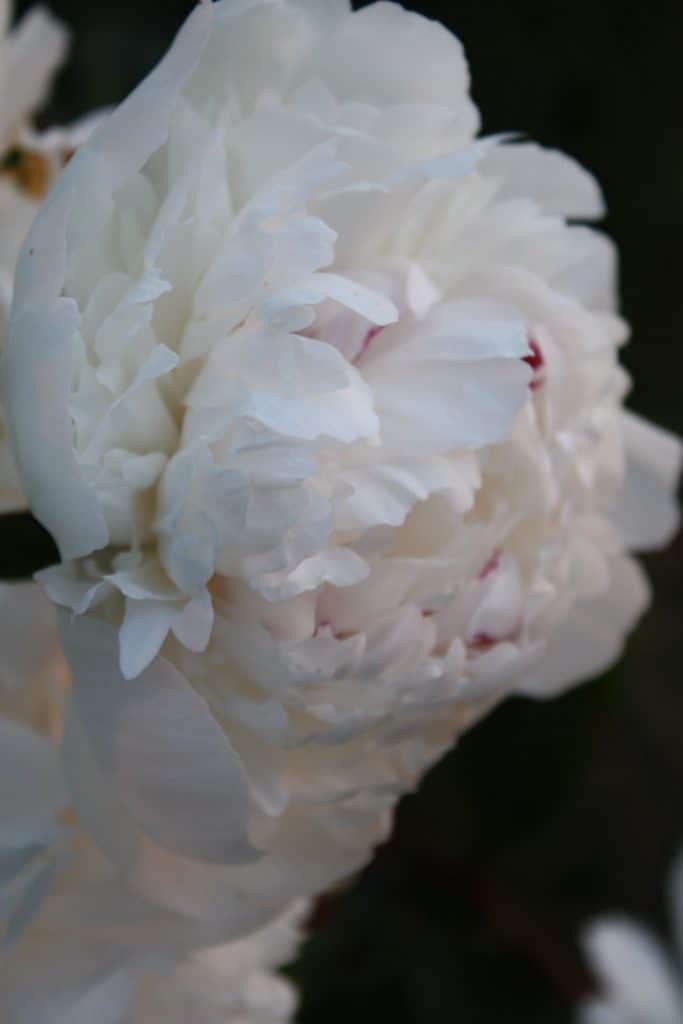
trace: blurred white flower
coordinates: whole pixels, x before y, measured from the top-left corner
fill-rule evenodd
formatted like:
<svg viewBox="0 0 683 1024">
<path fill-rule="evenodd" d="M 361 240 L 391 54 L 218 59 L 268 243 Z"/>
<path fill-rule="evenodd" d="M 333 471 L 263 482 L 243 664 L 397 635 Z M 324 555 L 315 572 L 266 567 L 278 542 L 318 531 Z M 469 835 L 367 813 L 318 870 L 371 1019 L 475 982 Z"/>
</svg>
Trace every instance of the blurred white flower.
<svg viewBox="0 0 683 1024">
<path fill-rule="evenodd" d="M 683 860 L 679 859 L 671 874 L 670 899 L 673 925 L 677 948 L 675 954 L 670 954 L 649 930 L 623 917 L 604 918 L 595 922 L 586 930 L 583 944 L 590 964 L 598 981 L 598 994 L 581 1008 L 578 1017 L 580 1024 L 680 1024 L 683 1020 Z"/>
<path fill-rule="evenodd" d="M 0 595 L 0 633 L 4 658 L 12 658 L 13 676 L 0 678 L 0 1020 L 5 1024 L 169 1024 L 275 1024 L 290 1020 L 297 1005 L 293 988 L 273 971 L 294 956 L 302 937 L 301 924 L 308 907 L 298 903 L 256 932 L 226 944 L 222 929 L 154 908 L 131 894 L 114 868 L 79 827 L 70 805 L 55 741 L 60 735 L 64 693 L 70 684 L 45 597 L 36 584 L 4 587 Z"/>
<path fill-rule="evenodd" d="M 4 347 L 7 319 L 12 298 L 15 267 L 21 245 L 40 206 L 58 173 L 103 117 L 102 111 L 87 115 L 67 127 L 55 127 L 43 132 L 35 131 L 32 117 L 47 98 L 54 75 L 64 61 L 68 45 L 68 31 L 42 7 L 33 8 L 10 32 L 11 4 L 6 0 L 0 0 L 0 350 Z M 4 423 L 0 418 L 0 512 L 24 509 L 26 504 L 8 444 Z"/>
<path fill-rule="evenodd" d="M 27 13 L 16 27 L 10 29 L 13 10 L 11 0 L 0 0 L 0 143 L 3 153 L 20 138 L 22 133 L 30 128 L 33 115 L 47 98 L 52 79 L 64 59 L 68 42 L 66 29 L 42 7 L 37 7 Z"/>
<path fill-rule="evenodd" d="M 82 823 L 144 893 L 170 908 L 251 928 L 297 896 L 323 888 L 364 861 L 385 833 L 394 803 L 463 730 L 511 690 L 548 694 L 606 668 L 647 601 L 647 585 L 627 549 L 663 543 L 676 526 L 673 489 L 681 457 L 678 441 L 621 410 L 628 383 L 616 354 L 627 333 L 615 310 L 615 255 L 604 237 L 571 221 L 600 216 L 603 201 L 592 177 L 562 154 L 499 139 L 475 140 L 479 117 L 468 96 L 468 73 L 459 43 L 440 26 L 385 2 L 352 14 L 345 0 L 224 0 L 196 8 L 165 60 L 73 158 L 41 212 L 22 251 L 2 385 L 14 450 L 31 507 L 58 542 L 65 563 L 43 576 L 52 600 L 65 607 L 62 638 L 76 679 L 65 743 L 68 784 Z"/>
<path fill-rule="evenodd" d="M 55 150 L 33 145 L 36 137 L 32 127 L 32 116 L 46 99 L 53 76 L 63 61 L 67 46 L 67 31 L 41 7 L 28 12 L 16 28 L 10 30 L 12 6 L 7 0 L 0 0 L 0 314 L 4 328 L 5 315 L 11 298 L 14 268 L 19 249 L 38 207 L 37 202 L 45 193 L 56 168 L 57 156 Z"/>
</svg>

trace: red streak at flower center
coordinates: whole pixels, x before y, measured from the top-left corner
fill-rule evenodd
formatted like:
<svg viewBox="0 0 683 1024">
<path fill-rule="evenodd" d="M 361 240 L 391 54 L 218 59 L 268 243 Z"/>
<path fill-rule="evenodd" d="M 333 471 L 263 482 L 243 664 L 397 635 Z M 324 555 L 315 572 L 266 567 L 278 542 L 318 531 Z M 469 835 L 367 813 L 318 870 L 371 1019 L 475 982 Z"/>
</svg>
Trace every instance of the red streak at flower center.
<svg viewBox="0 0 683 1024">
<path fill-rule="evenodd" d="M 489 559 L 480 571 L 477 578 L 480 580 L 484 580 L 499 568 L 501 559 L 502 552 L 498 549 L 493 552 L 493 553 Z"/>
<path fill-rule="evenodd" d="M 474 635 L 471 640 L 469 646 L 472 648 L 479 650 L 486 650 L 498 643 L 498 639 L 490 634 L 485 632 L 481 632 Z"/>
<path fill-rule="evenodd" d="M 352 361 L 353 365 L 357 365 L 362 359 L 366 353 L 372 342 L 381 332 L 384 328 L 381 326 L 374 326 L 367 331 L 360 348 L 356 355 Z"/>
<path fill-rule="evenodd" d="M 544 380 L 545 360 L 539 344 L 533 339 L 529 339 L 529 346 L 531 350 L 531 354 L 523 358 L 523 362 L 530 366 L 534 375 L 530 383 L 530 389 L 535 390 L 540 387 Z"/>
</svg>

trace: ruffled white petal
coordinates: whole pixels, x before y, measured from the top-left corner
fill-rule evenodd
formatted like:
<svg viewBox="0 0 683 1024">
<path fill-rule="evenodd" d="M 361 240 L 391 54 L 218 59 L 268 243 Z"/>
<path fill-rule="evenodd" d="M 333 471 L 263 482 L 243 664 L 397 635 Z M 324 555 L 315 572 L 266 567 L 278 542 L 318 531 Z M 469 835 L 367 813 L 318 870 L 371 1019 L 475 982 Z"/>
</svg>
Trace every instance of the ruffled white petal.
<svg viewBox="0 0 683 1024">
<path fill-rule="evenodd" d="M 628 411 L 621 416 L 625 447 L 626 469 L 623 487 L 614 503 L 612 516 L 626 544 L 636 550 L 645 551 L 665 545 L 678 529 L 680 518 L 676 492 L 683 462 L 683 448 L 678 438 Z"/>
</svg>

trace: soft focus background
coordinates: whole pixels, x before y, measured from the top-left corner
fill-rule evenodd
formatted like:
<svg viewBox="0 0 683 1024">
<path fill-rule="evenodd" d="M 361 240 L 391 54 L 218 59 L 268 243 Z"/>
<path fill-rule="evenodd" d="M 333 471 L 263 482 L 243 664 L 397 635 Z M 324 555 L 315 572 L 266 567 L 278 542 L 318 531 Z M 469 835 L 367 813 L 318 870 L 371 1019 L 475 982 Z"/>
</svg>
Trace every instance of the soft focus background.
<svg viewBox="0 0 683 1024">
<path fill-rule="evenodd" d="M 597 913 L 621 908 L 665 931 L 664 875 L 683 838 L 683 687 L 681 681 L 683 542 L 681 538 L 667 553 L 647 560 L 657 597 L 621 664 L 606 677 L 550 704 L 510 701 L 466 738 L 402 806 L 393 838 L 346 894 L 323 900 L 314 918 L 314 935 L 294 973 L 305 988 L 300 1020 L 307 1024 L 390 1021 L 394 1024 L 499 1024 L 502 1019 L 527 1024 L 557 1024 L 570 1019 L 571 1002 L 591 989 L 576 939 L 583 924 Z M 603 181 L 611 212 L 606 226 L 622 250 L 624 308 L 635 333 L 624 359 L 637 381 L 632 406 L 682 434 L 683 320 L 683 151 L 678 128 L 682 103 L 683 5 L 627 5 L 618 0 L 462 0 L 458 3 L 407 3 L 408 7 L 444 21 L 464 42 L 473 71 L 473 94 L 483 112 L 485 132 L 516 130 L 575 155 Z M 70 120 L 94 107 L 118 102 L 159 58 L 192 5 L 190 0 L 145 3 L 135 0 L 52 0 L 50 6 L 77 34 L 70 65 L 60 79 L 45 123 Z M 28 518 L 4 517 L 0 524 L 0 576 L 24 575 L 51 559 L 51 543 Z"/>
</svg>

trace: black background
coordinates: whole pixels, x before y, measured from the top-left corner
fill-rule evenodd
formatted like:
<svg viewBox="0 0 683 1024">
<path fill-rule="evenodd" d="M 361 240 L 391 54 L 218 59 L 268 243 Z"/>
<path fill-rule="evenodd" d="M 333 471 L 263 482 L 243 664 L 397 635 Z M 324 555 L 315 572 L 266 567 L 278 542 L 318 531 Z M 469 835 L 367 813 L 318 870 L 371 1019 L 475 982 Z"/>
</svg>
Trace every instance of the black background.
<svg viewBox="0 0 683 1024">
<path fill-rule="evenodd" d="M 316 931 L 294 973 L 305 987 L 301 1018 L 307 1024 L 348 1024 L 348 1020 L 418 1024 L 519 1022 L 545 1024 L 569 1020 L 571 1003 L 590 989 L 591 980 L 575 941 L 581 928 L 595 913 L 621 908 L 666 932 L 664 889 L 667 866 L 683 840 L 683 689 L 680 682 L 683 542 L 679 541 L 664 554 L 647 560 L 658 596 L 620 665 L 605 678 L 548 705 L 512 700 L 469 735 L 402 806 L 393 839 L 345 896 L 324 901 L 316 916 Z M 683 5 L 626 4 L 621 0 L 462 0 L 460 4 L 416 3 L 406 5 L 445 22 L 464 42 L 473 70 L 473 94 L 483 113 L 485 131 L 515 130 L 572 153 L 596 173 L 605 188 L 611 213 L 605 225 L 622 249 L 624 307 L 635 333 L 624 358 L 636 381 L 633 407 L 673 429 L 682 432 L 683 224 L 683 151 L 681 147 Z M 119 101 L 162 53 L 191 5 L 185 0 L 155 4 L 129 0 L 54 0 L 50 7 L 76 30 L 70 66 L 60 79 L 45 122 L 65 121 L 97 106 Z M 49 558 L 50 544 L 29 523 L 16 521 L 0 523 L 0 569 L 5 575 L 28 572 Z"/>
</svg>

